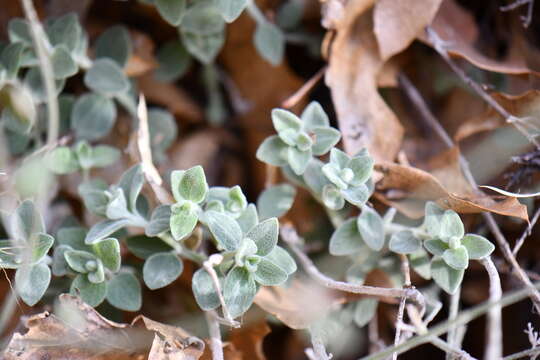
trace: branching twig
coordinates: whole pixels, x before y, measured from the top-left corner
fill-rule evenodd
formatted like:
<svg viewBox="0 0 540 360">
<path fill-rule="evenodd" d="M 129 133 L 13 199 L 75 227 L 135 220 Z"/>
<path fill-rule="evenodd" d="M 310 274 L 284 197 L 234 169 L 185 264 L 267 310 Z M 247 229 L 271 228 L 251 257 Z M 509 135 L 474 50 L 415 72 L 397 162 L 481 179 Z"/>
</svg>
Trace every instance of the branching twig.
<svg viewBox="0 0 540 360">
<path fill-rule="evenodd" d="M 223 346 L 219 324 L 218 319 L 216 312 L 212 310 L 213 311 L 206 311 L 205 315 L 208 326 L 209 333 L 210 339 L 210 346 L 212 354 L 212 360 L 224 360 L 223 350 Z"/>
<path fill-rule="evenodd" d="M 320 272 L 309 258 L 299 247 L 300 239 L 296 231 L 291 224 L 286 224 L 281 227 L 281 234 L 282 238 L 289 246 L 298 258 L 307 273 L 317 282 L 325 287 L 346 292 L 381 297 L 385 297 L 400 298 L 404 297 L 410 299 L 418 305 L 422 313 L 425 309 L 425 300 L 422 294 L 414 288 L 399 289 L 397 288 L 385 288 L 360 285 L 334 280 Z"/>
<path fill-rule="evenodd" d="M 327 353 L 323 341 L 319 335 L 315 331 L 310 329 L 309 331 L 311 339 L 312 344 L 312 348 L 307 348 L 305 351 L 306 356 L 311 360 L 329 360 L 333 358 L 333 355 Z"/>
<path fill-rule="evenodd" d="M 531 291 L 531 298 L 536 308 L 538 313 L 540 313 L 540 294 L 537 289 L 533 288 L 531 281 L 525 272 L 518 263 L 509 245 L 492 214 L 488 212 L 481 213 L 490 230 L 493 234 L 499 247 L 505 258 L 510 264 L 514 271 L 514 275 Z M 402 74 L 400 78 L 401 83 L 408 96 L 418 109 L 428 123 L 441 138 L 448 147 L 453 147 L 454 143 L 429 109 L 416 88 L 410 82 L 407 77 Z M 472 174 L 468 163 L 464 157 L 460 155 L 460 162 L 461 168 L 465 177 L 475 190 L 478 190 L 478 185 Z"/>
<path fill-rule="evenodd" d="M 496 359 L 500 359 L 503 353 L 502 344 L 503 340 L 502 335 L 502 325 L 501 306 L 493 305 L 490 309 L 487 315 L 486 336 L 486 349 L 484 353 L 484 360 Z M 490 257 L 479 260 L 487 271 L 489 278 L 489 302 L 496 303 L 502 296 L 502 291 L 499 273 L 496 268 Z"/>
<path fill-rule="evenodd" d="M 56 86 L 54 78 L 54 73 L 49 54 L 48 48 L 49 44 L 45 33 L 40 23 L 35 9 L 32 0 L 22 0 L 22 3 L 25 15 L 30 25 L 30 32 L 38 58 L 40 65 L 40 70 L 43 83 L 45 87 L 47 99 L 48 121 L 47 144 L 50 148 L 55 143 L 59 133 L 59 108 L 56 95 Z"/>
<path fill-rule="evenodd" d="M 524 27 L 526 28 L 531 25 L 534 5 L 535 0 L 517 0 L 512 3 L 505 6 L 503 6 L 499 8 L 501 12 L 511 11 L 523 5 L 527 4 L 527 13 L 525 16 L 521 15 L 520 18 Z"/>
<path fill-rule="evenodd" d="M 531 221 L 516 243 L 512 251 L 513 255 L 515 256 L 522 246 L 527 237 L 531 235 L 532 230 L 538 220 L 540 216 L 540 206 L 536 211 Z"/>
<path fill-rule="evenodd" d="M 289 109 L 295 106 L 320 80 L 324 75 L 327 69 L 327 66 L 324 66 L 293 94 L 286 99 L 286 100 L 282 102 L 281 106 L 284 108 Z"/>
</svg>

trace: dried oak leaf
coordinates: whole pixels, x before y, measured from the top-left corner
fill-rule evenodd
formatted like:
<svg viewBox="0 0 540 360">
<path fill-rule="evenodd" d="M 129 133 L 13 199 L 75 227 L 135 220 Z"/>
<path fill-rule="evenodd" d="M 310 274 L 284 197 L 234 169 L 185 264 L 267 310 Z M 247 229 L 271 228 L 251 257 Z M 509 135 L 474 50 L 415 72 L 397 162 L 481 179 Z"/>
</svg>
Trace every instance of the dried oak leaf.
<svg viewBox="0 0 540 360">
<path fill-rule="evenodd" d="M 375 4 L 374 13 L 374 32 L 376 37 L 380 55 L 383 61 L 406 49 L 433 19 L 437 12 L 442 0 L 380 0 Z"/>
<path fill-rule="evenodd" d="M 376 197 L 383 202 L 394 207 L 407 216 L 413 218 L 421 218 L 424 214 L 425 201 L 435 201 L 442 207 L 452 209 L 459 213 L 479 213 L 485 211 L 522 219 L 528 221 L 527 207 L 521 204 L 517 199 L 512 197 L 490 196 L 473 190 L 464 178 L 459 167 L 458 157 L 460 152 L 454 148 L 444 154 L 445 166 L 434 169 L 429 172 L 414 167 L 387 162 L 378 163 L 375 167 L 383 176 L 377 184 L 377 190 Z"/>
<path fill-rule="evenodd" d="M 200 340 L 191 336 L 181 329 L 158 323 L 141 316 L 137 317 L 132 325 L 113 322 L 108 320 L 78 298 L 64 293 L 60 298 L 57 314 L 52 314 L 45 312 L 29 317 L 26 321 L 26 326 L 29 330 L 24 334 L 18 333 L 14 334 L 5 351 L 2 358 L 8 360 L 39 360 L 44 359 L 67 360 L 89 359 L 100 360 L 122 360 L 135 359 L 140 360 L 148 358 L 152 360 L 198 360 L 202 354 L 205 344 Z M 136 322 L 142 322 L 144 326 L 135 326 Z"/>
<path fill-rule="evenodd" d="M 507 58 L 499 60 L 493 59 L 481 53 L 475 46 L 479 36 L 479 30 L 472 14 L 461 7 L 453 0 L 444 0 L 431 26 L 445 43 L 445 48 L 452 54 L 463 58 L 482 69 L 490 71 L 508 74 L 522 74 L 533 73 L 534 71 L 527 67 L 523 56 L 516 52 L 517 47 L 511 48 L 510 54 Z M 424 34 L 421 39 L 427 42 Z"/>
<path fill-rule="evenodd" d="M 337 115 L 339 126 L 343 136 L 343 144 L 346 152 L 353 155 L 363 148 L 367 148 L 376 161 L 384 161 L 393 160 L 400 149 L 404 131 L 396 116 L 378 93 L 377 86 L 378 75 L 384 65 L 384 61 L 379 54 L 377 40 L 373 32 L 373 12 L 370 1 L 349 1 L 343 10 L 342 16 L 332 20 L 334 38 L 329 51 L 329 64 L 325 80 L 330 89 Z"/>
</svg>

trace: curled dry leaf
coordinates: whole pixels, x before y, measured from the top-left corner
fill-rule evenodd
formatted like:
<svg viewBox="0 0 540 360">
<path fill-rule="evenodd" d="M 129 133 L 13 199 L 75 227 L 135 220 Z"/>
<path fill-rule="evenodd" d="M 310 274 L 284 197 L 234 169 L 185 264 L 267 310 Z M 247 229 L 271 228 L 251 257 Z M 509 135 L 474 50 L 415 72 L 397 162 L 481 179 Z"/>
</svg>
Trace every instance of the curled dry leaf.
<svg viewBox="0 0 540 360">
<path fill-rule="evenodd" d="M 379 53 L 377 41 L 373 32 L 373 12 L 370 7 L 373 2 L 367 1 L 351 1 L 346 4 L 341 18 L 332 20 L 335 25 L 335 36 L 329 51 L 329 64 L 326 76 L 326 82 L 331 89 L 332 96 L 338 119 L 340 129 L 343 134 L 343 143 L 346 153 L 355 154 L 365 146 L 376 161 L 389 161 L 394 159 L 400 148 L 404 130 L 396 116 L 384 101 L 377 90 L 378 75 L 383 66 L 384 62 Z"/>
<path fill-rule="evenodd" d="M 131 30 L 131 38 L 133 45 L 133 52 L 126 65 L 124 71 L 128 77 L 135 77 L 143 75 L 154 69 L 159 65 L 154 55 L 155 53 L 155 45 L 151 38 L 147 35 L 139 31 Z"/>
<path fill-rule="evenodd" d="M 477 213 L 485 211 L 507 216 L 516 217 L 528 221 L 528 216 L 526 206 L 519 203 L 516 198 L 496 196 L 492 197 L 473 190 L 464 178 L 460 170 L 458 161 L 459 151 L 454 148 L 444 154 L 446 166 L 435 169 L 431 173 L 414 167 L 385 162 L 376 165 L 376 170 L 382 173 L 383 177 L 377 184 L 377 198 L 382 201 L 394 207 L 411 218 L 421 218 L 424 214 L 424 206 L 426 201 L 435 201 L 442 207 L 452 209 L 459 213 Z"/>
<path fill-rule="evenodd" d="M 481 53 L 475 46 L 479 38 L 479 30 L 473 15 L 460 6 L 453 0 L 444 0 L 431 26 L 436 33 L 445 41 L 445 47 L 449 53 L 464 58 L 479 68 L 490 71 L 508 74 L 524 74 L 534 72 L 526 64 L 523 56 L 512 50 L 507 58 L 499 60 L 488 57 Z M 425 35 L 421 37 L 425 42 Z"/>
<path fill-rule="evenodd" d="M 78 298 L 64 293 L 60 297 L 58 309 L 55 315 L 46 312 L 29 317 L 26 321 L 26 326 L 28 330 L 24 335 L 20 333 L 14 334 L 5 351 L 2 358 L 8 360 L 40 359 L 71 360 L 85 359 L 106 360 L 143 359 L 147 357 L 153 360 L 196 360 L 200 358 L 204 349 L 204 343 L 199 339 L 191 336 L 180 328 L 164 325 L 140 316 L 135 319 L 132 325 L 117 323 L 108 320 Z M 142 326 L 135 325 L 142 322 Z"/>
<path fill-rule="evenodd" d="M 264 319 L 258 322 L 247 325 L 247 323 L 240 328 L 231 330 L 229 340 L 242 355 L 242 359 L 259 360 L 266 360 L 263 349 L 263 344 L 264 338 L 272 331 Z"/>
<path fill-rule="evenodd" d="M 442 0 L 380 0 L 375 4 L 374 13 L 374 32 L 376 37 L 380 55 L 382 60 L 386 60 L 408 47 L 414 40 L 432 21 L 442 1 Z"/>
</svg>

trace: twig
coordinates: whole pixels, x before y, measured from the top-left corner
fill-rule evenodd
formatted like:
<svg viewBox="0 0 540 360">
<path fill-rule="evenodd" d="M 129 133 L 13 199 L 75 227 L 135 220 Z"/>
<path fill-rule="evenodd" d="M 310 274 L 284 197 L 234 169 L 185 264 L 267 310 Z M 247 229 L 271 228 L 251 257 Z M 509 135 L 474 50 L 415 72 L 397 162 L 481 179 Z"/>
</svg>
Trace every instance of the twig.
<svg viewBox="0 0 540 360">
<path fill-rule="evenodd" d="M 0 317 L 0 337 L 2 334 L 6 330 L 18 304 L 16 292 L 12 289 L 7 292 L 4 300 L 1 306 Z"/>
<path fill-rule="evenodd" d="M 406 302 L 406 297 L 401 297 L 400 302 L 396 319 L 396 328 L 394 340 L 394 345 L 396 346 L 400 343 L 402 326 L 404 313 Z M 400 254 L 402 274 L 403 273 L 405 277 L 404 288 L 408 288 L 411 286 L 410 273 L 409 261 L 406 255 Z M 392 359 L 395 360 L 397 359 L 397 353 L 392 354 Z"/>
<path fill-rule="evenodd" d="M 327 70 L 327 66 L 324 66 L 293 94 L 286 99 L 286 100 L 282 102 L 281 106 L 284 108 L 289 109 L 295 106 L 301 99 L 305 97 L 322 78 Z"/>
<path fill-rule="evenodd" d="M 212 354 L 212 360 L 224 360 L 223 349 L 223 345 L 221 337 L 221 333 L 217 315 L 216 312 L 212 310 L 213 311 L 206 311 L 205 315 L 208 326 L 209 333 L 210 339 L 210 346 Z"/>
<path fill-rule="evenodd" d="M 526 4 L 528 5 L 527 9 L 527 13 L 526 16 L 521 15 L 520 18 L 524 27 L 526 28 L 530 26 L 532 19 L 534 4 L 535 0 L 516 0 L 516 1 L 512 3 L 505 6 L 503 6 L 499 7 L 500 11 L 505 12 L 513 10 L 521 6 Z"/>
<path fill-rule="evenodd" d="M 450 300 L 450 306 L 448 320 L 450 321 L 454 320 L 457 316 L 459 312 L 459 308 L 461 293 L 461 286 L 455 292 L 455 293 L 451 295 Z M 453 347 L 457 346 L 456 336 L 457 328 L 453 327 L 449 329 L 447 337 L 448 344 Z M 446 358 L 447 360 L 451 360 L 455 357 L 451 354 L 447 353 Z"/>
<path fill-rule="evenodd" d="M 333 358 L 333 354 L 328 354 L 321 338 L 314 330 L 310 329 L 309 330 L 312 344 L 312 348 L 305 349 L 305 353 L 307 357 L 311 360 L 329 360 Z"/>
<path fill-rule="evenodd" d="M 153 163 L 148 120 L 148 115 L 146 103 L 144 95 L 140 93 L 137 114 L 139 120 L 137 136 L 137 144 L 141 159 L 143 174 L 144 172 L 145 177 L 151 186 L 154 193 L 158 201 L 163 204 L 170 204 L 174 202 L 169 192 L 162 187 L 163 181 L 158 171 Z"/>
<path fill-rule="evenodd" d="M 529 296 L 530 289 L 526 288 L 512 292 L 504 296 L 498 301 L 494 303 L 488 301 L 463 311 L 452 321 L 448 320 L 431 328 L 428 328 L 426 333 L 415 336 L 397 346 L 390 347 L 376 354 L 364 357 L 363 360 L 380 360 L 388 358 L 395 352 L 402 353 L 407 351 L 422 344 L 429 342 L 433 336 L 439 336 L 447 332 L 450 327 L 455 326 L 462 326 L 483 315 L 489 311 L 492 306 L 499 306 L 504 307 L 520 301 Z M 533 284 L 535 289 L 540 288 L 540 282 Z"/>
<path fill-rule="evenodd" d="M 489 94 L 482 88 L 482 86 L 469 77 L 451 58 L 446 48 L 446 44 L 438 35 L 433 28 L 427 27 L 426 29 L 428 37 L 434 48 L 458 76 L 467 84 L 485 101 L 491 106 L 504 118 L 506 122 L 511 124 L 527 138 L 532 143 L 538 148 L 540 145 L 529 133 L 523 126 L 524 119 L 514 116 L 505 109 Z"/>
<path fill-rule="evenodd" d="M 505 258 L 510 264 L 514 270 L 513 274 L 521 281 L 524 286 L 528 287 L 531 292 L 531 298 L 538 313 L 540 313 L 540 294 L 537 289 L 533 288 L 531 281 L 523 269 L 519 265 L 509 245 L 492 214 L 488 212 L 481 213 L 490 230 L 493 234 L 497 243 Z M 407 78 L 405 75 L 401 74 L 400 79 L 403 88 L 411 100 L 415 105 L 428 123 L 441 138 L 449 148 L 453 147 L 454 143 L 429 109 L 417 90 Z M 478 185 L 472 174 L 467 161 L 461 154 L 459 158 L 461 168 L 465 177 L 474 189 L 478 191 Z"/>
<path fill-rule="evenodd" d="M 529 348 L 531 349 L 524 350 L 520 352 L 509 355 L 501 359 L 504 360 L 515 360 L 527 357 L 531 357 L 533 360 L 535 355 L 536 356 L 540 355 L 540 348 Z"/>
<path fill-rule="evenodd" d="M 317 282 L 323 286 L 329 288 L 346 292 L 380 297 L 403 298 L 401 297 L 409 298 L 418 305 L 422 313 L 425 311 L 425 300 L 422 294 L 414 288 L 385 288 L 361 285 L 354 284 L 335 280 L 320 272 L 309 258 L 298 246 L 300 239 L 296 231 L 291 224 L 286 224 L 281 227 L 280 231 L 282 239 L 286 242 L 298 258 L 307 273 Z"/>
<path fill-rule="evenodd" d="M 39 61 L 42 80 L 45 87 L 47 99 L 48 121 L 47 145 L 52 147 L 58 137 L 59 131 L 59 108 L 56 95 L 56 88 L 53 69 L 50 59 L 47 47 L 50 44 L 44 42 L 47 38 L 40 23 L 35 9 L 32 0 L 22 0 L 23 7 L 25 15 L 30 25 L 30 32 Z"/>
<path fill-rule="evenodd" d="M 527 237 L 531 235 L 532 230 L 538 220 L 540 216 L 540 206 L 536 211 L 531 221 L 516 243 L 512 251 L 513 255 L 516 256 L 518 251 L 519 251 Z"/>
<path fill-rule="evenodd" d="M 503 341 L 502 334 L 502 325 L 501 306 L 493 305 L 490 309 L 487 315 L 486 336 L 486 349 L 484 353 L 484 360 L 497 359 L 501 359 L 503 352 L 502 345 Z M 480 262 L 484 267 L 489 277 L 489 302 L 496 303 L 502 296 L 502 291 L 500 277 L 498 272 L 493 262 L 489 256 L 488 258 L 481 259 Z"/>
<path fill-rule="evenodd" d="M 232 317 L 229 312 L 222 293 L 220 284 L 218 276 L 213 266 L 218 265 L 222 262 L 223 258 L 221 254 L 212 254 L 203 264 L 203 268 L 207 271 L 211 278 L 215 290 L 216 290 L 223 314 L 223 319 L 218 318 L 218 321 L 235 328 L 241 327 L 240 326 L 239 322 L 235 321 Z"/>
</svg>

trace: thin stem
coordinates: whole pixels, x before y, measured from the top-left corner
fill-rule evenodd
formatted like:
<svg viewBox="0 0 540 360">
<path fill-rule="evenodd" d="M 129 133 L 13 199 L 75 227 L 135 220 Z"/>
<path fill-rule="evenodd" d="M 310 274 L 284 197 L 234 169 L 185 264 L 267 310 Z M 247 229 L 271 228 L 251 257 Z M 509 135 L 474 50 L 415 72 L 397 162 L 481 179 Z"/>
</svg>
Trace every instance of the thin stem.
<svg viewBox="0 0 540 360">
<path fill-rule="evenodd" d="M 518 263 L 508 243 L 492 214 L 485 211 L 482 215 L 486 222 L 505 258 L 512 267 L 514 271 L 513 273 L 517 279 L 521 281 L 524 286 L 528 287 L 531 293 L 531 298 L 538 313 L 540 313 L 540 294 L 537 289 L 533 288 L 532 283 L 528 276 Z M 404 89 L 410 99 L 418 109 L 426 121 L 441 138 L 448 147 L 453 147 L 454 143 L 447 133 L 432 113 L 420 95 L 418 91 L 405 75 L 401 74 L 400 79 Z M 474 189 L 478 191 L 478 185 L 472 174 L 467 160 L 460 154 L 460 165 L 465 177 Z"/>
<path fill-rule="evenodd" d="M 534 227 L 540 216 L 540 206 L 536 211 L 531 221 L 516 243 L 512 251 L 513 255 L 516 256 L 518 251 L 519 251 L 527 237 L 531 235 L 532 229 Z"/>
<path fill-rule="evenodd" d="M 311 360 L 329 360 L 333 358 L 332 354 L 328 354 L 322 339 L 319 334 L 317 334 L 315 330 L 309 329 L 312 344 L 312 348 L 307 348 L 305 351 L 307 357 Z"/>
<path fill-rule="evenodd" d="M 56 95 L 56 88 L 53 69 L 47 49 L 48 42 L 44 42 L 47 38 L 40 23 L 35 9 L 32 0 L 22 0 L 23 7 L 25 15 L 30 25 L 30 32 L 39 61 L 42 80 L 45 87 L 47 99 L 48 119 L 47 145 L 52 148 L 57 140 L 59 132 L 59 108 Z"/>
<path fill-rule="evenodd" d="M 454 320 L 457 316 L 459 312 L 459 308 L 461 291 L 461 286 L 455 292 L 455 293 L 451 295 L 450 302 L 450 306 L 448 320 L 450 321 Z M 457 346 L 456 340 L 456 336 L 457 328 L 453 327 L 449 329 L 447 337 L 447 341 L 450 346 L 455 347 Z M 451 353 L 447 353 L 445 359 L 450 360 L 454 358 Z"/>
<path fill-rule="evenodd" d="M 6 295 L 0 311 L 0 336 L 7 328 L 11 319 L 13 316 L 18 303 L 17 300 L 17 296 L 14 290 L 9 290 Z"/>
<path fill-rule="evenodd" d="M 395 346 L 399 344 L 401 339 L 401 332 L 406 301 L 406 297 L 401 297 L 396 320 L 396 328 L 394 340 L 394 344 Z M 410 268 L 408 259 L 406 255 L 400 254 L 402 273 L 404 274 L 405 278 L 404 284 L 404 288 L 407 288 L 411 286 L 410 273 Z M 392 358 L 393 360 L 397 360 L 397 353 L 393 353 Z"/>
<path fill-rule="evenodd" d="M 486 336 L 486 349 L 484 353 L 484 359 L 486 360 L 502 358 L 503 351 L 502 346 L 503 341 L 502 334 L 502 322 L 501 307 L 494 305 L 490 309 L 487 315 Z M 489 277 L 489 302 L 496 303 L 502 296 L 502 291 L 500 277 L 498 272 L 493 262 L 489 256 L 488 258 L 481 259 L 480 262 L 484 267 Z"/>
<path fill-rule="evenodd" d="M 223 343 L 222 343 L 220 327 L 218 320 L 218 317 L 215 311 L 206 311 L 205 315 L 208 327 L 210 339 L 210 346 L 212 354 L 212 360 L 224 360 L 223 349 Z"/>
<path fill-rule="evenodd" d="M 506 356 L 507 357 L 502 358 L 502 360 L 515 360 L 527 357 L 529 357 L 533 358 L 533 356 L 538 356 L 540 353 L 540 348 L 538 347 L 534 347 L 536 348 L 531 348 L 526 350 Z"/>
<path fill-rule="evenodd" d="M 498 301 L 494 303 L 488 301 L 467 310 L 462 311 L 454 320 L 449 320 L 428 329 L 426 333 L 415 336 L 397 346 L 390 347 L 376 354 L 364 357 L 363 360 L 382 360 L 388 358 L 395 352 L 402 353 L 425 343 L 430 342 L 432 336 L 439 336 L 448 331 L 450 327 L 456 326 L 462 326 L 483 315 L 489 311 L 492 306 L 499 306 L 504 307 L 515 303 L 528 297 L 530 293 L 530 289 L 526 288 L 511 293 L 504 296 Z M 533 284 L 535 289 L 540 288 L 540 282 Z"/>
<path fill-rule="evenodd" d="M 527 14 L 524 16 L 520 16 L 522 23 L 525 28 L 529 27 L 532 21 L 533 12 L 534 4 L 535 0 L 516 0 L 516 1 L 508 5 L 500 7 L 500 11 L 504 12 L 513 10 L 523 5 L 527 4 Z"/>
<path fill-rule="evenodd" d="M 249 15 L 255 20 L 257 24 L 262 24 L 267 22 L 267 20 L 265 16 L 260 9 L 259 9 L 254 0 L 248 0 L 248 3 L 246 9 Z"/>
<path fill-rule="evenodd" d="M 309 258 L 298 246 L 300 239 L 293 226 L 289 224 L 286 224 L 281 227 L 281 237 L 289 246 L 298 258 L 307 273 L 317 282 L 323 286 L 329 288 L 351 293 L 369 295 L 379 297 L 408 298 L 415 302 L 423 312 L 425 309 L 425 300 L 422 294 L 417 290 L 413 288 L 407 288 L 403 289 L 397 288 L 385 288 L 361 285 L 353 284 L 335 280 L 320 272 Z"/>
<path fill-rule="evenodd" d="M 322 78 L 327 70 L 327 66 L 324 66 L 304 84 L 293 94 L 286 99 L 286 100 L 282 102 L 281 106 L 284 108 L 289 109 L 293 107 L 299 103 L 301 99 L 305 97 L 315 86 Z"/>
</svg>

